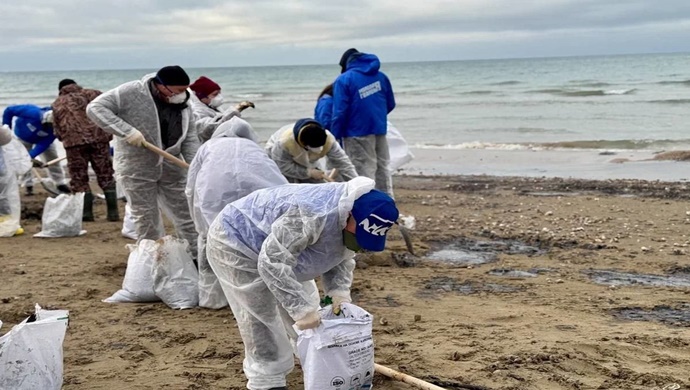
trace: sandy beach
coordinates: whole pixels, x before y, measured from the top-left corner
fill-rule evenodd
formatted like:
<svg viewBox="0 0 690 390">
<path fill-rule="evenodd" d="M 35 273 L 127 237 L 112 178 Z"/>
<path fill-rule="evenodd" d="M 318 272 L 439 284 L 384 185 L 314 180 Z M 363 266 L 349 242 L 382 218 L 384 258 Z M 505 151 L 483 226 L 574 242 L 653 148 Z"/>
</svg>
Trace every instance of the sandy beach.
<svg viewBox="0 0 690 390">
<path fill-rule="evenodd" d="M 591 180 L 469 176 L 396 176 L 396 198 L 401 212 L 417 219 L 413 235 L 416 256 L 408 254 L 400 234 L 393 234 L 385 252 L 360 258 L 353 287 L 354 301 L 375 316 L 376 362 L 450 389 L 681 389 L 690 387 L 690 304 L 689 192 L 685 183 L 632 180 Z M 102 200 L 96 204 L 97 222 L 84 224 L 87 234 L 79 238 L 41 239 L 30 237 L 41 229 L 39 216 L 45 194 L 23 198 L 25 236 L 2 239 L 0 254 L 0 318 L 4 323 L 2 334 L 31 313 L 34 305 L 70 310 L 70 324 L 64 345 L 64 389 L 243 389 L 242 346 L 230 309 L 173 311 L 163 304 L 107 304 L 100 301 L 119 289 L 126 268 L 128 240 L 120 236 L 121 223 L 106 223 Z M 374 388 L 386 390 L 413 388 L 377 375 Z M 290 389 L 303 388 L 299 364 L 289 377 Z"/>
</svg>

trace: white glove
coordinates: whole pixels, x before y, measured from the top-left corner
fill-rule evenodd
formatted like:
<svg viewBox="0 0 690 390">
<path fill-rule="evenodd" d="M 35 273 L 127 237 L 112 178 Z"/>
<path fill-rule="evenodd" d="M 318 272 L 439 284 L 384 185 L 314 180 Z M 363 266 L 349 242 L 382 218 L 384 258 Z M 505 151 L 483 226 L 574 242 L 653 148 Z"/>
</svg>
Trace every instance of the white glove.
<svg viewBox="0 0 690 390">
<path fill-rule="evenodd" d="M 142 133 L 136 129 L 134 129 L 126 136 L 125 137 L 125 141 L 131 145 L 136 146 L 143 146 L 146 141 Z"/>
<path fill-rule="evenodd" d="M 341 311 L 341 305 L 346 302 L 351 304 L 351 300 L 349 297 L 339 296 L 332 296 L 332 311 L 335 315 L 339 315 Z"/>
<path fill-rule="evenodd" d="M 255 104 L 249 101 L 243 101 L 236 106 L 236 110 L 240 112 L 241 112 L 247 108 L 252 107 L 250 108 L 255 108 Z"/>
<path fill-rule="evenodd" d="M 295 326 L 300 330 L 312 329 L 318 327 L 321 322 L 321 318 L 320 314 L 316 311 L 312 311 L 306 315 L 301 319 L 295 322 Z"/>
<path fill-rule="evenodd" d="M 307 174 L 308 172 L 309 177 L 315 180 L 325 180 L 326 176 L 324 172 L 318 169 L 313 168 L 309 168 Z"/>
</svg>

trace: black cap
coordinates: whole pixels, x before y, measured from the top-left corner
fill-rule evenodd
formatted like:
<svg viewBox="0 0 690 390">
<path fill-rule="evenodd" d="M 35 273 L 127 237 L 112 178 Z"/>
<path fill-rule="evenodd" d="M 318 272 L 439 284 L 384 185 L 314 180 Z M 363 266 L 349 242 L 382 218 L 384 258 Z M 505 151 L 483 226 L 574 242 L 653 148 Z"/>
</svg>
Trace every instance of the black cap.
<svg viewBox="0 0 690 390">
<path fill-rule="evenodd" d="M 305 118 L 297 121 L 293 128 L 293 134 L 296 140 L 303 146 L 318 147 L 325 145 L 327 136 L 325 130 L 319 122 L 309 118 Z"/>
<path fill-rule="evenodd" d="M 76 83 L 74 80 L 70 79 L 64 79 L 59 82 L 58 90 L 60 90 L 65 86 L 73 84 L 77 84 Z"/>
<path fill-rule="evenodd" d="M 179 66 L 175 65 L 173 66 L 167 66 L 162 68 L 157 72 L 156 77 L 156 81 L 160 84 L 171 86 L 190 86 L 190 79 L 187 73 Z"/>
<path fill-rule="evenodd" d="M 339 64 L 341 67 L 341 73 L 344 73 L 346 69 L 348 61 L 352 54 L 359 53 L 358 49 L 353 48 L 349 48 L 351 49 L 346 50 L 341 57 Z"/>
</svg>

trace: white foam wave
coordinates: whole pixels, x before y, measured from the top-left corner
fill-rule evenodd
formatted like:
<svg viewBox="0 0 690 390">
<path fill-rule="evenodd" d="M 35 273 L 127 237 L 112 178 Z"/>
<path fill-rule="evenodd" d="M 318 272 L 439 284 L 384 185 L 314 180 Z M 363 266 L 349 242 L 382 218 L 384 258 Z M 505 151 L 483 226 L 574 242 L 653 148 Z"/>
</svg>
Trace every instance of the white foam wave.
<svg viewBox="0 0 690 390">
<path fill-rule="evenodd" d="M 456 150 L 473 149 L 496 150 L 542 150 L 545 148 L 538 145 L 514 143 L 497 143 L 473 141 L 474 142 L 468 142 L 457 144 L 447 144 L 443 145 L 437 144 L 416 144 L 412 147 L 419 149 L 445 149 Z"/>
</svg>

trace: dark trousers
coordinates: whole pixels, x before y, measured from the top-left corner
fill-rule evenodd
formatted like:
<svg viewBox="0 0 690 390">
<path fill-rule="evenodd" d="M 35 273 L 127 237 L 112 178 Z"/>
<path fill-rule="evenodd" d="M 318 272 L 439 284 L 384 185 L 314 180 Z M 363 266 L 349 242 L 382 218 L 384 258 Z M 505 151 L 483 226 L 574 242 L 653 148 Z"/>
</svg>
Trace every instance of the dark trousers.
<svg viewBox="0 0 690 390">
<path fill-rule="evenodd" d="M 85 192 L 90 191 L 88 171 L 89 162 L 96 175 L 99 186 L 104 190 L 112 188 L 115 184 L 113 167 L 109 151 L 109 143 L 96 143 L 76 146 L 65 148 L 68 162 L 67 165 L 70 177 L 70 186 L 73 192 Z"/>
</svg>

